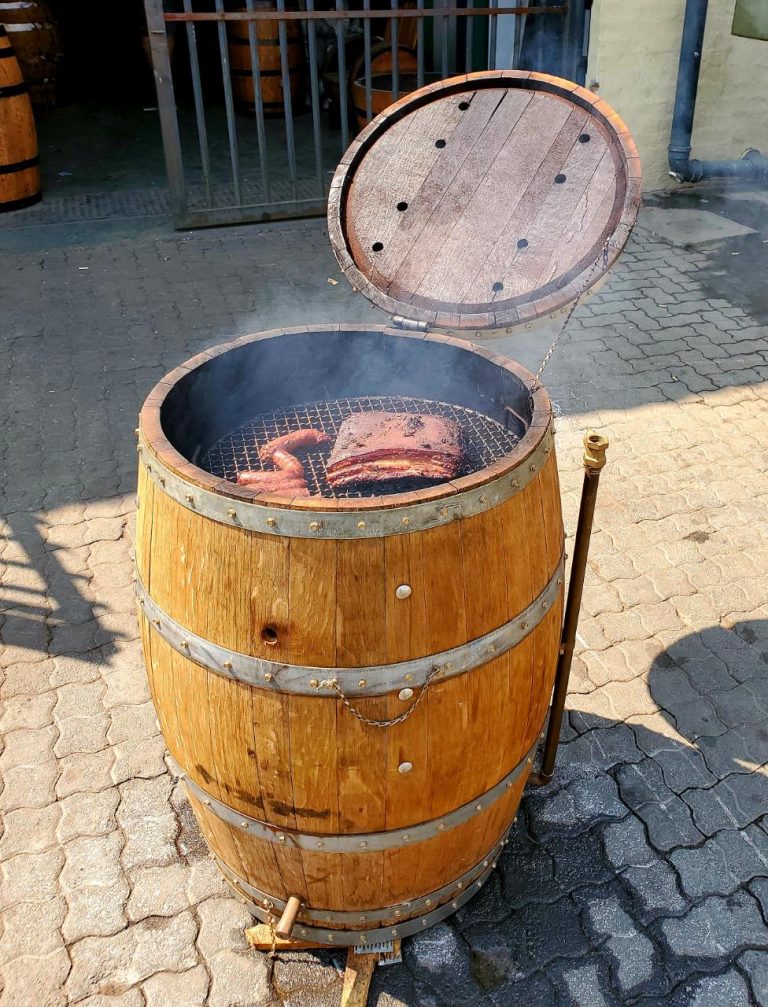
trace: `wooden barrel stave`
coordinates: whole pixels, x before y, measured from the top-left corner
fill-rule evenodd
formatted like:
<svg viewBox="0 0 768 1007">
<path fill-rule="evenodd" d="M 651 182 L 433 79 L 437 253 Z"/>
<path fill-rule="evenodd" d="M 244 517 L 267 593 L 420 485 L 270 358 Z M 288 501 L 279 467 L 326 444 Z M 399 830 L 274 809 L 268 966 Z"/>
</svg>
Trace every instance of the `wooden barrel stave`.
<svg viewBox="0 0 768 1007">
<path fill-rule="evenodd" d="M 279 23 L 275 21 L 256 21 L 255 27 L 262 107 L 266 116 L 284 116 L 281 50 L 279 40 Z M 253 78 L 249 31 L 247 22 L 232 22 L 228 27 L 229 57 L 234 99 L 239 111 L 251 115 L 255 114 L 256 95 Z M 287 60 L 292 101 L 296 102 L 300 97 L 302 85 L 304 62 L 304 47 L 300 26 L 295 22 L 287 22 L 286 27 Z"/>
<path fill-rule="evenodd" d="M 39 155 L 35 124 L 26 84 L 23 78 L 7 33 L 0 26 L 0 213 L 20 209 L 38 202 L 41 197 Z"/>
<path fill-rule="evenodd" d="M 377 89 L 374 81 L 392 73 L 393 67 L 392 49 L 390 43 L 380 43 L 372 48 L 370 61 L 372 80 L 372 111 L 374 117 L 395 101 L 392 90 Z M 369 121 L 367 114 L 367 102 L 365 82 L 365 61 L 363 53 L 356 61 L 349 75 L 349 82 L 351 101 L 355 112 L 358 128 L 362 129 Z M 404 80 L 412 81 L 405 87 L 400 87 L 399 93 L 400 97 L 416 88 L 417 57 L 413 49 L 400 43 L 397 48 L 398 58 L 398 72 Z"/>
</svg>

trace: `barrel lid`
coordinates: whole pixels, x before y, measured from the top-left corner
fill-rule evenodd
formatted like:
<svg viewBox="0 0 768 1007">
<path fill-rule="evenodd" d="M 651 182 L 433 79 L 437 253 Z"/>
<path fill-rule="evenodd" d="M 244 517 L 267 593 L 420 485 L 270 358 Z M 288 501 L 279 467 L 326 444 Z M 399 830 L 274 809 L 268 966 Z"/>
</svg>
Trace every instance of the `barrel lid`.
<svg viewBox="0 0 768 1007">
<path fill-rule="evenodd" d="M 352 143 L 337 168 L 330 190 L 328 216 L 330 241 L 341 268 L 356 290 L 390 314 L 445 331 L 508 329 L 563 310 L 602 279 L 621 252 L 637 216 L 641 194 L 641 167 L 635 144 L 625 124 L 607 103 L 572 82 L 540 73 L 505 70 L 464 75 L 432 84 L 402 98 L 373 120 Z"/>
</svg>

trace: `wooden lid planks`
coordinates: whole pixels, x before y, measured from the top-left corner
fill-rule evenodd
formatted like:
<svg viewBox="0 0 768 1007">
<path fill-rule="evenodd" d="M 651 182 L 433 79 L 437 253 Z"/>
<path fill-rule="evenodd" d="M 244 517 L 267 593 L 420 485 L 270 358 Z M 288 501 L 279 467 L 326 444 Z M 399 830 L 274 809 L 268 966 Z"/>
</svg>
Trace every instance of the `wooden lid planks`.
<svg viewBox="0 0 768 1007">
<path fill-rule="evenodd" d="M 539 73 L 505 70 L 459 76 L 422 88 L 390 106 L 355 138 L 338 167 L 331 186 L 328 214 L 330 239 L 338 261 L 353 286 L 386 312 L 447 331 L 506 329 L 561 311 L 603 278 L 621 252 L 635 221 L 641 198 L 641 165 L 631 133 L 613 109 L 591 92 L 568 81 Z"/>
</svg>

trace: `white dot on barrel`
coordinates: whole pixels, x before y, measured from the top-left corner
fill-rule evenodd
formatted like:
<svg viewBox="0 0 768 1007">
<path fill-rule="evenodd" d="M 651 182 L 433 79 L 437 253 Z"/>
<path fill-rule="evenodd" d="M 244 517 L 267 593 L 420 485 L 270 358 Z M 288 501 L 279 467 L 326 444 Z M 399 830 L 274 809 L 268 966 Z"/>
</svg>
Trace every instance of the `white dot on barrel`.
<svg viewBox="0 0 768 1007">
<path fill-rule="evenodd" d="M 413 697 L 414 693 L 413 689 L 408 688 L 404 688 L 398 693 L 400 701 L 405 701 L 409 700 Z"/>
<path fill-rule="evenodd" d="M 402 584 L 397 587 L 395 593 L 397 600 L 404 600 L 411 596 L 412 590 L 410 586 L 406 584 Z"/>
<path fill-rule="evenodd" d="M 399 765 L 398 770 L 400 774 L 406 774 L 410 772 L 413 768 L 413 763 L 405 761 Z"/>
</svg>

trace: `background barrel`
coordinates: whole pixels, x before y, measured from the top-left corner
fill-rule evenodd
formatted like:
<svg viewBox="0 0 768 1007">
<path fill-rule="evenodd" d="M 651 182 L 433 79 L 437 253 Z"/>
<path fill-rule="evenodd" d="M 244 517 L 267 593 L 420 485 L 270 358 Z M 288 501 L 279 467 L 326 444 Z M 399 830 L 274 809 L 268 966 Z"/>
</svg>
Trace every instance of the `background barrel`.
<svg viewBox="0 0 768 1007">
<path fill-rule="evenodd" d="M 41 194 L 39 156 L 35 124 L 27 88 L 6 31 L 0 26 L 0 212 L 20 209 L 39 201 Z"/>
<path fill-rule="evenodd" d="M 372 112 L 374 117 L 395 101 L 391 74 L 393 65 L 391 44 L 384 42 L 371 48 L 372 99 Z M 350 73 L 350 91 L 358 128 L 362 129 L 368 122 L 365 79 L 365 54 L 361 54 L 354 64 Z M 398 60 L 398 93 L 401 97 L 417 88 L 417 54 L 411 49 L 399 44 L 397 48 Z"/>
<path fill-rule="evenodd" d="M 282 68 L 278 21 L 256 21 L 255 26 L 255 36 L 257 41 L 259 77 L 261 99 L 265 115 L 277 117 L 284 115 Z M 237 108 L 243 114 L 254 115 L 256 99 L 249 35 L 248 22 L 229 22 L 228 30 L 230 70 L 234 97 Z M 286 46 L 291 98 L 294 104 L 300 100 L 304 75 L 304 46 L 300 23 L 296 21 L 287 21 L 286 26 Z M 276 9 L 269 3 L 256 3 L 256 9 L 271 10 Z M 300 110 L 294 107 L 294 114 Z"/>
<path fill-rule="evenodd" d="M 236 499 L 222 497 L 222 520 L 211 520 L 194 496 L 205 474 L 172 453 L 159 419 L 168 395 L 205 387 L 207 355 L 170 374 L 148 399 L 141 414 L 137 561 L 144 653 L 152 695 L 169 750 L 188 776 L 192 803 L 203 833 L 226 875 L 258 916 L 266 899 L 275 906 L 296 895 L 315 918 L 300 915 L 300 925 L 326 927 L 328 943 L 357 942 L 339 931 L 401 925 L 443 906 L 444 915 L 485 876 L 513 819 L 548 708 L 561 634 L 563 533 L 548 396 L 538 388 L 534 420 L 505 476 L 516 491 L 497 504 L 484 497 L 482 513 L 412 532 L 408 508 L 423 497 L 405 492 L 392 517 L 393 532 L 371 537 L 312 537 L 314 510 L 299 512 L 309 537 L 282 531 L 286 510 L 272 509 L 275 533 L 252 531 L 225 515 Z M 217 647 L 284 665 L 317 669 L 316 692 L 291 691 L 281 674 L 259 673 L 254 684 L 226 676 L 239 673 L 230 658 L 215 672 L 207 662 Z M 523 635 L 507 649 L 484 646 L 471 670 L 458 674 L 434 655 L 466 647 L 514 620 Z M 353 674 L 359 692 L 346 703 L 328 683 L 334 669 L 382 667 L 386 692 L 366 697 L 367 679 Z M 437 671 L 428 685 L 412 675 L 397 683 L 394 666 L 412 660 Z M 356 528 L 366 528 L 365 501 L 348 500 Z M 360 720 L 399 718 L 418 699 L 412 716 L 385 728 Z M 235 372 L 238 362 L 219 358 L 222 376 Z M 452 340 L 470 358 L 484 351 Z"/>
<path fill-rule="evenodd" d="M 51 109 L 61 102 L 61 72 L 62 48 L 59 30 L 49 4 L 38 0 L 0 0 L 0 24 L 4 24 L 11 40 L 24 78 L 29 87 L 30 98 L 34 107 L 41 110 Z"/>
</svg>

